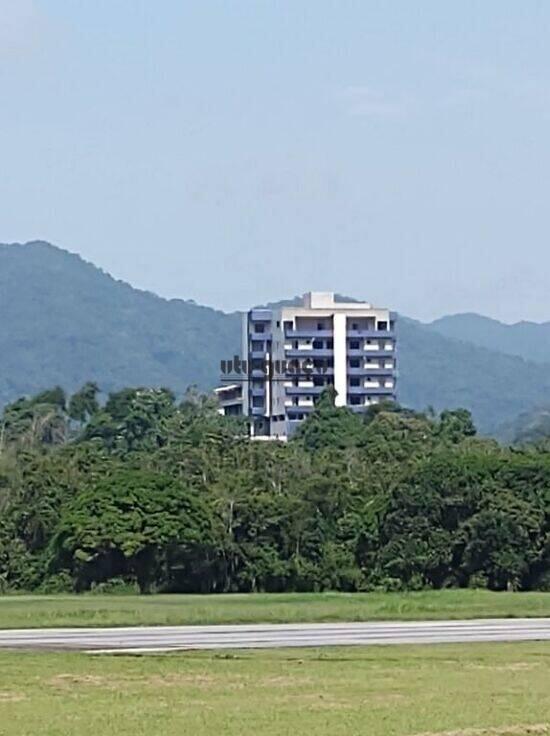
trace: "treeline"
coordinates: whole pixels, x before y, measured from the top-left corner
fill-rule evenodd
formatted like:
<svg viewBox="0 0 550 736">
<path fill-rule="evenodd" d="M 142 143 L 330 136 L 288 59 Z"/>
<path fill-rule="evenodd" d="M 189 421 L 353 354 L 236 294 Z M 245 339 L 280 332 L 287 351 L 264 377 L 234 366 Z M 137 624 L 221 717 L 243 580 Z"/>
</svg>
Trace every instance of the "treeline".
<svg viewBox="0 0 550 736">
<path fill-rule="evenodd" d="M 226 591 L 391 590 L 471 586 L 495 589 L 550 590 L 550 444 L 507 449 L 490 440 L 478 438 L 469 413 L 463 410 L 421 414 L 388 404 L 372 408 L 364 417 L 334 406 L 333 396 L 326 392 L 295 438 L 288 443 L 249 441 L 242 423 L 221 417 L 214 401 L 191 390 L 179 404 L 169 390 L 127 389 L 113 394 L 100 406 L 97 386 L 89 383 L 70 398 L 59 388 L 8 405 L 0 420 L 0 589 L 53 592 L 115 589 L 135 585 L 142 591 L 222 592 Z"/>
</svg>

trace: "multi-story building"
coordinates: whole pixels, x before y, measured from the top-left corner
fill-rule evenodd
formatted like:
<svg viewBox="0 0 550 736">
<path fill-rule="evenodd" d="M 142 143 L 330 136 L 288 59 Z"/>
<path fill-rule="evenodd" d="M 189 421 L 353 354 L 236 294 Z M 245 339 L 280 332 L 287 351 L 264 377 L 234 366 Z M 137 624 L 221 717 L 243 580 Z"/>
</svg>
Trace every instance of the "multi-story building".
<svg viewBox="0 0 550 736">
<path fill-rule="evenodd" d="M 327 386 L 334 386 L 336 406 L 347 406 L 355 411 L 362 411 L 384 399 L 396 400 L 396 360 L 395 314 L 386 309 L 376 308 L 366 303 L 337 301 L 333 293 L 312 292 L 304 295 L 301 305 L 283 306 L 273 309 L 251 309 L 244 317 L 243 326 L 241 377 L 239 382 L 223 390 L 222 404 L 233 400 L 231 412 L 236 412 L 234 397 L 241 394 L 242 413 L 250 418 L 252 436 L 288 437 L 296 427 L 314 408 L 316 400 Z"/>
</svg>

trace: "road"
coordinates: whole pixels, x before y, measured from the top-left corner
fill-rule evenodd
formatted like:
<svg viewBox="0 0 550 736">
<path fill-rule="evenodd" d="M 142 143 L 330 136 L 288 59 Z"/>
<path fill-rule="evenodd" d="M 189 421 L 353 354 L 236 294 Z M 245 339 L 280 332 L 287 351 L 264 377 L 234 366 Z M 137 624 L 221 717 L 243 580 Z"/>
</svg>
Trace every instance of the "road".
<svg viewBox="0 0 550 736">
<path fill-rule="evenodd" d="M 434 643 L 550 640 L 550 618 L 544 619 L 497 619 L 449 621 L 388 622 L 319 624 L 235 625 L 108 628 L 87 628 L 0 630 L 0 649 L 44 649 L 63 650 L 70 649 L 97 652 L 142 653 L 197 649 L 221 649 L 342 646 L 347 645 L 377 645 Z"/>
</svg>

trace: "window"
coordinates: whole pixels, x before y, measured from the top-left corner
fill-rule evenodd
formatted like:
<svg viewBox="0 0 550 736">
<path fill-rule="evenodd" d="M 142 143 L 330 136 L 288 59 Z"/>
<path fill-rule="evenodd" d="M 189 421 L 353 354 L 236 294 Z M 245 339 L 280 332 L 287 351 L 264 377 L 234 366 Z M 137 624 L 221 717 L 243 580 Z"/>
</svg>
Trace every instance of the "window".
<svg viewBox="0 0 550 736">
<path fill-rule="evenodd" d="M 287 330 L 291 330 L 293 329 L 293 325 L 292 321 L 285 321 L 284 324 L 284 329 Z"/>
<path fill-rule="evenodd" d="M 352 330 L 356 331 L 357 329 L 358 331 L 359 327 L 358 323 L 352 323 Z"/>
<path fill-rule="evenodd" d="M 264 403 L 264 401 L 263 397 L 253 397 L 253 401 L 252 403 L 253 407 L 258 408 L 259 408 L 263 407 Z"/>
<path fill-rule="evenodd" d="M 359 358 L 351 358 L 349 362 L 350 367 L 353 368 L 359 368 L 360 366 L 360 362 Z"/>
<path fill-rule="evenodd" d="M 293 349 L 298 349 L 298 345 L 299 345 L 297 340 L 296 339 L 293 343 Z"/>
<path fill-rule="evenodd" d="M 281 327 L 280 326 L 280 321 L 277 321 L 276 324 L 277 328 Z"/>
<path fill-rule="evenodd" d="M 353 394 L 350 398 L 350 403 L 353 405 L 359 405 L 361 400 L 360 396 L 354 395 Z"/>
<path fill-rule="evenodd" d="M 322 322 L 318 322 L 317 325 L 317 330 L 323 330 L 324 328 L 324 323 Z"/>
<path fill-rule="evenodd" d="M 351 377 L 349 380 L 350 386 L 355 387 L 361 386 L 360 385 L 360 379 L 357 377 Z"/>
<path fill-rule="evenodd" d="M 264 333 L 265 331 L 265 325 L 262 323 L 255 323 L 254 326 L 254 331 L 258 333 Z"/>
<path fill-rule="evenodd" d="M 327 340 L 327 349 L 332 350 L 333 348 L 333 340 L 331 339 L 332 340 Z"/>
<path fill-rule="evenodd" d="M 323 347 L 323 341 L 318 339 L 314 339 L 316 340 L 313 340 L 313 348 L 316 349 L 322 349 Z"/>
<path fill-rule="evenodd" d="M 253 352 L 260 351 L 262 351 L 264 347 L 264 342 L 262 341 L 253 340 L 251 345 L 252 349 Z"/>
<path fill-rule="evenodd" d="M 388 328 L 388 323 L 385 321 L 379 321 L 377 327 L 379 331 L 386 331 Z"/>
<path fill-rule="evenodd" d="M 358 340 L 351 340 L 349 344 L 350 349 L 352 350 L 356 350 L 360 349 L 360 344 Z"/>
</svg>

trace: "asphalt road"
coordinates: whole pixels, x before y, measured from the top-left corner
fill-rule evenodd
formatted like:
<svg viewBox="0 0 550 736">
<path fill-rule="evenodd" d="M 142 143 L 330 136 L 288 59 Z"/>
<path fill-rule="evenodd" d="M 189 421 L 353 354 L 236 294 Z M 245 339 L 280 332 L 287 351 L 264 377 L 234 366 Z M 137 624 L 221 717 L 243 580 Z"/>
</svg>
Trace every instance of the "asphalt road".
<svg viewBox="0 0 550 736">
<path fill-rule="evenodd" d="M 99 652 L 141 653 L 196 649 L 221 649 L 342 646 L 347 645 L 377 645 L 434 643 L 550 640 L 550 618 L 544 619 L 494 619 L 459 621 L 384 622 L 361 623 L 202 626 L 99 628 L 0 630 L 0 649 L 48 649 L 61 650 L 70 649 Z"/>
</svg>

